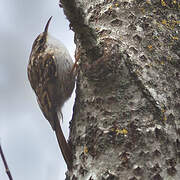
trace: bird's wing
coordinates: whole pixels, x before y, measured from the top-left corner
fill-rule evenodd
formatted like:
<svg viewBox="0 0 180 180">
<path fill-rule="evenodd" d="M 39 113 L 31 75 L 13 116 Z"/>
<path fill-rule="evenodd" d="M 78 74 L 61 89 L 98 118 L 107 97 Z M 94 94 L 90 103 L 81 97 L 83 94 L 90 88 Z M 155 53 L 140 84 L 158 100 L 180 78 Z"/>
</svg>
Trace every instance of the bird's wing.
<svg viewBox="0 0 180 180">
<path fill-rule="evenodd" d="M 32 87 L 36 94 L 39 105 L 43 113 L 46 118 L 50 123 L 53 129 L 54 129 L 54 119 L 56 119 L 57 114 L 56 112 L 58 104 L 57 103 L 58 93 L 57 95 L 58 90 L 57 85 L 57 79 L 56 60 L 54 56 L 48 53 L 43 56 L 44 57 L 39 57 L 38 61 L 34 61 L 35 63 L 31 65 L 28 69 L 28 77 Z"/>
</svg>

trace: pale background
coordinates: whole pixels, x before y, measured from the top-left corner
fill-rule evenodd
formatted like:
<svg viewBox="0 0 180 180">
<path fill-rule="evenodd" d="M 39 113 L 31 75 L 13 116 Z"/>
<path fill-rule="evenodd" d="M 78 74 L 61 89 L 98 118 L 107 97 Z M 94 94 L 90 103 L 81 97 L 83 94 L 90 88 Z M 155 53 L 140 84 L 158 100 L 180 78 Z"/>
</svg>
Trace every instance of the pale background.
<svg viewBox="0 0 180 180">
<path fill-rule="evenodd" d="M 50 33 L 63 42 L 70 52 L 70 53 L 74 60 L 74 52 L 75 46 L 73 40 L 73 32 L 69 30 L 69 23 L 63 14 L 63 10 L 58 7 L 58 0 L 1 0 L 0 7 L 0 141 L 2 146 L 10 169 L 14 180 L 63 180 L 65 177 L 66 166 L 61 154 L 54 134 L 48 122 L 43 116 L 37 104 L 34 93 L 30 87 L 27 77 L 26 69 L 32 44 L 37 35 L 42 32 L 49 17 L 53 16 L 49 29 Z M 69 121 L 71 118 L 74 99 L 75 94 L 65 105 L 63 109 L 64 121 L 62 126 L 67 138 L 68 133 Z M 9 180 L 5 172 L 1 158 L 0 160 L 0 180 Z"/>
</svg>

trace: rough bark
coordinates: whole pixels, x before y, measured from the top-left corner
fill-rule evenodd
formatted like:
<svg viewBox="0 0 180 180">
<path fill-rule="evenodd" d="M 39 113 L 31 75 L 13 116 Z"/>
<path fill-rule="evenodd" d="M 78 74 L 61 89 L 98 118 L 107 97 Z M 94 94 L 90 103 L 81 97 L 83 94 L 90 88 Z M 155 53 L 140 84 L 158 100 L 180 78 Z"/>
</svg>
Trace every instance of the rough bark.
<svg viewBox="0 0 180 180">
<path fill-rule="evenodd" d="M 180 179 L 180 141 L 179 137 L 180 133 L 180 2 L 176 0 L 64 0 L 60 0 L 61 5 L 64 9 L 66 15 L 70 22 L 70 26 L 75 33 L 76 51 L 76 56 L 79 60 L 79 71 L 77 81 L 76 98 L 71 126 L 70 140 L 74 156 L 73 159 L 73 171 L 68 173 L 67 179 L 100 180 L 120 179 L 123 180 L 134 180 L 138 179 L 145 180 Z"/>
</svg>

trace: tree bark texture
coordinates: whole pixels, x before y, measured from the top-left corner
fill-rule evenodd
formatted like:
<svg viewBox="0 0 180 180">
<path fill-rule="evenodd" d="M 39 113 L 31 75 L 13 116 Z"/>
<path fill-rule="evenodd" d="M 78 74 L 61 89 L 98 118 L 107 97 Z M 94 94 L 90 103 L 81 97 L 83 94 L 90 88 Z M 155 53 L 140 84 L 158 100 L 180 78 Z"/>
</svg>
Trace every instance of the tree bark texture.
<svg viewBox="0 0 180 180">
<path fill-rule="evenodd" d="M 75 32 L 76 54 L 76 58 L 79 59 L 79 71 L 77 80 L 76 97 L 73 116 L 71 123 L 70 141 L 73 153 L 73 172 L 68 172 L 67 179 L 94 180 L 180 180 L 180 2 L 177 0 L 59 0 L 69 21 L 71 29 Z"/>
</svg>

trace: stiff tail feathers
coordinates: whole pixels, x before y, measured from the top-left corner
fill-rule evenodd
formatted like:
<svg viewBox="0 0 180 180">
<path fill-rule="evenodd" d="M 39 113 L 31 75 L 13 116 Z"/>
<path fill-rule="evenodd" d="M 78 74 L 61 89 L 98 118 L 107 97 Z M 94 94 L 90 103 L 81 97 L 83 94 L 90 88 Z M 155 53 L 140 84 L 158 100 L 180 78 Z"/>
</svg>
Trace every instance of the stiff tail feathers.
<svg viewBox="0 0 180 180">
<path fill-rule="evenodd" d="M 67 143 L 61 128 L 60 123 L 57 115 L 55 119 L 54 123 L 55 121 L 55 125 L 54 129 L 58 142 L 60 149 L 65 160 L 69 171 L 70 170 L 72 169 L 72 154 L 69 144 Z"/>
</svg>

